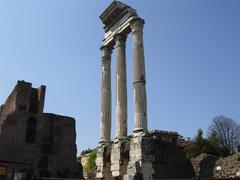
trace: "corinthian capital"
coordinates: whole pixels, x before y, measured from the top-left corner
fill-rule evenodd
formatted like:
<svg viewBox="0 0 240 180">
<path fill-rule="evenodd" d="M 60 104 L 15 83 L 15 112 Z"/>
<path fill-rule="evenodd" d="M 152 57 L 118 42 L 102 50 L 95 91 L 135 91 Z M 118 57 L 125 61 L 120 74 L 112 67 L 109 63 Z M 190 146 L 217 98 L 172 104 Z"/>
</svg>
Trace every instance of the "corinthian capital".
<svg viewBox="0 0 240 180">
<path fill-rule="evenodd" d="M 130 21 L 130 25 L 132 32 L 132 33 L 137 32 L 142 32 L 143 31 L 144 21 L 145 20 L 138 18 L 140 19 L 134 19 L 131 23 Z"/>
<path fill-rule="evenodd" d="M 113 47 L 108 45 L 104 45 L 106 46 L 102 46 L 100 49 L 102 52 L 102 57 L 103 59 L 107 59 L 111 60 L 111 56 Z"/>
<path fill-rule="evenodd" d="M 116 43 L 115 47 L 116 45 L 116 47 L 120 46 L 124 47 L 125 46 L 126 38 L 127 38 L 126 35 L 119 33 L 114 35 L 114 39 Z"/>
</svg>

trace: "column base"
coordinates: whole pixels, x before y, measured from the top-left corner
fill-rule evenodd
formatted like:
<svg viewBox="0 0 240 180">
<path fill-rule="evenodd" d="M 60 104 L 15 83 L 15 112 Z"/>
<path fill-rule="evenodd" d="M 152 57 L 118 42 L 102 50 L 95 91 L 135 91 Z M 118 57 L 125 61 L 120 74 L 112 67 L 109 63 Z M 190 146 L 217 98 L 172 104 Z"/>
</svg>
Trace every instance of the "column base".
<svg viewBox="0 0 240 180">
<path fill-rule="evenodd" d="M 121 137 L 115 137 L 114 142 L 115 143 L 117 143 L 121 141 L 121 142 L 126 141 L 128 141 L 128 137 L 127 136 L 123 136 Z"/>
<path fill-rule="evenodd" d="M 143 128 L 138 128 L 133 130 L 133 135 L 134 137 L 141 136 L 145 136 L 146 132 Z"/>
<path fill-rule="evenodd" d="M 108 146 L 111 145 L 111 141 L 107 140 L 100 140 L 98 144 L 98 147 L 104 146 Z"/>
</svg>

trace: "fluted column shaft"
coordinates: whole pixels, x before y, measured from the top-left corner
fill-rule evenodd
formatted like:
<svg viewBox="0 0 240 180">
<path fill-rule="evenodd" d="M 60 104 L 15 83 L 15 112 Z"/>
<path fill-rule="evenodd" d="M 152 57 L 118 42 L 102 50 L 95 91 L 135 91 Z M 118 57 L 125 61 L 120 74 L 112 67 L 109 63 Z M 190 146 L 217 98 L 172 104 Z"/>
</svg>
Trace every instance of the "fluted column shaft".
<svg viewBox="0 0 240 180">
<path fill-rule="evenodd" d="M 126 36 L 125 36 L 121 34 L 117 34 L 116 36 L 115 34 L 115 39 L 116 45 L 115 44 L 116 53 L 116 135 L 115 139 L 123 139 L 127 137 L 127 85 L 126 66 L 126 55 L 125 48 L 126 48 L 125 44 L 126 40 Z"/>
<path fill-rule="evenodd" d="M 111 141 L 111 61 L 112 47 L 108 46 L 103 46 L 100 48 L 102 52 L 102 66 L 101 73 L 102 71 L 101 82 L 101 118 L 100 139 L 99 143 L 101 144 L 108 143 Z"/>
<path fill-rule="evenodd" d="M 134 94 L 134 132 L 143 132 L 147 131 L 147 108 L 146 87 L 146 79 L 145 68 L 144 53 L 143 36 L 143 32 L 144 20 L 140 19 L 136 19 L 131 23 L 131 27 L 133 39 L 133 56 L 134 76 L 134 84 L 133 82 Z"/>
</svg>

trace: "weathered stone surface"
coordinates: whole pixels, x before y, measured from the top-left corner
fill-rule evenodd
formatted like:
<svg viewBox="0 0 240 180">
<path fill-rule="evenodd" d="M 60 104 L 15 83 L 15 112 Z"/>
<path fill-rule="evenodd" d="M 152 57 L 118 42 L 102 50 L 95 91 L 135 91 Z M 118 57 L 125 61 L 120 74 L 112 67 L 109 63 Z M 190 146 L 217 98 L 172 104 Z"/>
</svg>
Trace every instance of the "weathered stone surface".
<svg viewBox="0 0 240 180">
<path fill-rule="evenodd" d="M 97 157 L 95 162 L 96 162 L 97 169 L 96 174 L 96 178 L 102 178 L 111 180 L 112 179 L 111 172 L 111 145 L 109 144 L 107 145 L 102 145 L 97 148 Z"/>
<path fill-rule="evenodd" d="M 113 144 L 108 144 L 110 141 L 110 136 L 106 136 L 106 143 L 102 143 L 104 140 L 102 134 L 108 132 L 110 135 L 111 128 L 107 122 L 107 118 L 103 118 L 110 107 L 109 103 L 105 103 L 111 98 L 102 98 L 101 131 L 100 144 L 101 145 L 98 149 L 96 164 L 97 166 L 97 178 L 112 179 L 110 178 L 130 180 L 147 180 L 163 178 L 180 178 L 193 177 L 193 169 L 190 162 L 186 160 L 185 155 L 178 149 L 176 145 L 178 134 L 161 133 L 157 132 L 153 134 L 161 138 L 156 138 L 149 136 L 148 132 L 147 109 L 146 83 L 145 62 L 144 56 L 143 33 L 144 20 L 139 17 L 136 11 L 129 6 L 118 1 L 113 1 L 110 5 L 100 16 L 102 21 L 105 26 L 105 34 L 103 42 L 103 47 L 116 45 L 116 54 L 117 58 L 116 67 L 116 121 L 116 136 Z M 133 72 L 134 76 L 133 80 L 134 114 L 134 124 L 133 137 L 130 141 L 130 146 L 128 141 L 121 141 L 127 139 L 127 99 L 126 74 L 125 37 L 132 32 L 133 41 Z M 103 73 L 102 82 L 107 82 L 106 88 L 111 89 L 110 82 L 105 81 Z M 168 142 L 163 143 L 162 139 Z M 102 87 L 102 97 L 104 96 Z M 107 158 L 111 157 L 111 161 Z M 111 163 L 111 168 L 108 167 Z"/>
<path fill-rule="evenodd" d="M 100 18 L 105 26 L 104 28 L 105 32 L 104 36 L 103 45 L 115 44 L 114 35 L 120 33 L 124 34 L 128 34 L 131 31 L 130 26 L 130 21 L 138 17 L 136 10 L 133 9 L 129 6 L 121 2 L 117 1 L 113 1 L 109 6 L 100 16 Z"/>
<path fill-rule="evenodd" d="M 152 150 L 151 146 L 153 142 L 154 139 L 150 137 L 140 136 L 136 136 L 131 139 L 130 145 L 130 149 L 129 154 L 130 158 L 127 169 L 127 173 L 124 177 L 125 180 L 139 180 L 137 179 L 149 180 L 153 179 L 154 170 L 153 167 L 153 162 L 155 157 L 152 155 L 151 150 Z"/>
<path fill-rule="evenodd" d="M 76 155 L 77 151 L 75 142 L 76 138 L 75 125 L 75 120 L 70 117 L 63 116 L 47 113 L 43 113 L 44 98 L 45 92 L 45 86 L 42 86 L 38 89 L 32 88 L 30 83 L 22 81 L 18 81 L 18 83 L 13 91 L 7 99 L 5 104 L 1 106 L 0 119 L 0 128 L 2 129 L 0 133 L 0 165 L 5 165 L 8 169 L 8 179 L 14 173 L 24 169 L 25 170 L 19 174 L 24 173 L 28 176 L 43 177 L 79 177 L 82 175 L 76 160 Z"/>
<path fill-rule="evenodd" d="M 125 177 L 126 180 L 131 179 L 141 179 L 145 180 L 152 179 L 162 179 L 183 178 L 189 178 L 194 177 L 194 173 L 193 168 L 190 161 L 186 158 L 184 152 L 180 149 L 172 142 L 164 141 L 159 138 L 156 138 L 145 136 L 141 137 L 134 137 L 131 142 L 130 151 L 130 162 L 129 162 L 127 175 Z"/>
<path fill-rule="evenodd" d="M 101 119 L 101 132 L 96 163 L 97 167 L 97 178 L 106 178 L 108 175 L 108 163 L 110 162 L 104 160 L 104 157 L 111 156 L 111 174 L 115 177 L 121 178 L 126 173 L 127 169 L 128 160 L 124 160 L 125 152 L 129 151 L 127 140 L 124 144 L 122 141 L 127 139 L 127 87 L 126 64 L 125 43 L 127 35 L 132 31 L 133 39 L 133 53 L 134 75 L 134 80 L 133 84 L 134 88 L 134 133 L 135 137 L 131 140 L 130 151 L 130 164 L 134 164 L 137 162 L 141 162 L 141 158 L 145 157 L 143 147 L 142 140 L 136 138 L 143 135 L 147 130 L 147 109 L 146 86 L 145 88 L 146 81 L 144 55 L 143 42 L 143 27 L 144 21 L 138 17 L 137 12 L 129 6 L 118 1 L 113 1 L 110 5 L 100 16 L 100 18 L 105 26 L 105 37 L 103 41 L 103 45 L 101 49 L 103 53 L 102 60 L 103 63 L 102 68 Z M 116 60 L 117 58 L 116 67 L 116 134 L 114 142 L 112 145 L 111 151 L 108 151 L 110 139 L 111 127 L 111 82 L 110 75 L 111 73 L 110 68 L 111 52 L 109 49 L 115 45 L 116 51 Z M 149 178 L 153 171 L 150 162 L 144 162 L 141 167 L 142 172 L 145 178 Z M 146 161 L 149 159 L 145 158 L 143 159 Z"/>
<path fill-rule="evenodd" d="M 115 37 L 116 43 L 116 47 L 115 45 L 116 51 L 116 134 L 115 138 L 118 139 L 126 139 L 127 137 L 127 83 L 126 64 L 126 57 L 125 48 L 126 36 L 125 36 L 121 34 L 117 34 Z"/>
<path fill-rule="evenodd" d="M 128 140 L 122 140 L 115 142 L 112 144 L 111 155 L 111 168 L 112 176 L 115 177 L 119 177 L 120 179 L 125 175 L 127 171 L 127 167 L 129 160 L 129 144 L 130 144 Z"/>
<path fill-rule="evenodd" d="M 216 162 L 218 158 L 219 157 L 207 154 L 202 154 L 193 159 L 191 159 L 192 164 L 194 168 L 195 174 L 198 177 L 213 177 L 213 170 Z"/>
<path fill-rule="evenodd" d="M 149 146 L 151 146 L 151 152 L 155 158 L 154 162 L 153 163 L 153 167 L 155 171 L 154 176 L 153 174 L 153 179 L 183 179 L 191 178 L 195 176 L 193 168 L 190 160 L 187 159 L 184 152 L 176 146 L 176 144 L 165 141 L 162 140 L 157 138 L 158 139 L 154 139 L 153 143 Z"/>
<path fill-rule="evenodd" d="M 234 155 L 226 157 L 219 157 L 207 154 L 202 154 L 191 160 L 195 171 L 197 176 L 202 177 L 206 177 L 225 178 L 236 177 L 240 177 L 240 153 L 239 153 L 234 154 Z"/>
<path fill-rule="evenodd" d="M 147 107 L 146 86 L 146 81 L 145 64 L 144 53 L 143 36 L 143 32 L 144 20 L 140 19 L 136 19 L 131 22 L 131 27 L 133 40 L 133 50 L 132 48 L 133 53 L 134 79 L 133 77 L 134 104 L 134 132 L 144 131 L 145 133 L 148 129 L 147 122 Z"/>
<path fill-rule="evenodd" d="M 152 134 L 147 134 L 144 136 L 131 138 L 130 143 L 126 141 L 114 142 L 111 146 L 111 151 L 107 150 L 102 151 L 103 149 L 100 150 L 101 154 L 99 156 L 106 156 L 105 161 L 101 158 L 100 163 L 108 162 L 105 166 L 103 164 L 97 166 L 103 167 L 101 171 L 103 172 L 109 172 L 109 163 L 111 163 L 111 176 L 112 177 L 108 176 L 109 179 L 115 178 L 127 180 L 145 180 L 156 179 L 191 178 L 195 176 L 193 168 L 191 162 L 185 156 L 183 151 L 177 147 L 176 143 L 163 139 Z M 103 176 L 97 176 L 100 178 L 106 178 Z M 111 155 L 111 161 L 108 160 Z"/>
<path fill-rule="evenodd" d="M 111 141 L 111 56 L 112 50 L 111 46 L 103 46 L 101 47 L 102 53 L 102 67 L 101 86 L 101 115 L 100 134 L 100 139 L 99 143 L 101 144 L 108 143 Z"/>
</svg>

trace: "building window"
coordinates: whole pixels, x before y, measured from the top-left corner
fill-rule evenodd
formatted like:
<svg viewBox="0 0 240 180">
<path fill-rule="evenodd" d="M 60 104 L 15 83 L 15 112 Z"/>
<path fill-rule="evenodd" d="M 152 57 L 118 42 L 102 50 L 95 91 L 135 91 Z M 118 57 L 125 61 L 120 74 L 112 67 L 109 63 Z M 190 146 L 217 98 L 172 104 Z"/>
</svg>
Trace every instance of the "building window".
<svg viewBox="0 0 240 180">
<path fill-rule="evenodd" d="M 25 139 L 27 143 L 35 143 L 36 133 L 36 125 L 37 121 L 36 118 L 32 117 L 31 117 L 27 120 L 27 124 L 26 135 Z"/>
<path fill-rule="evenodd" d="M 39 104 L 38 99 L 38 93 L 37 89 L 32 89 L 31 95 L 30 102 L 29 112 L 34 113 L 38 113 L 38 102 Z"/>
</svg>

